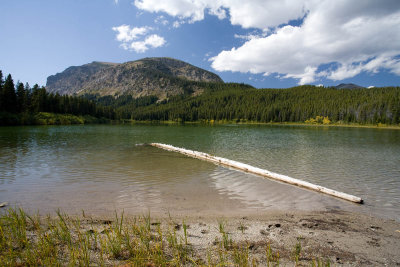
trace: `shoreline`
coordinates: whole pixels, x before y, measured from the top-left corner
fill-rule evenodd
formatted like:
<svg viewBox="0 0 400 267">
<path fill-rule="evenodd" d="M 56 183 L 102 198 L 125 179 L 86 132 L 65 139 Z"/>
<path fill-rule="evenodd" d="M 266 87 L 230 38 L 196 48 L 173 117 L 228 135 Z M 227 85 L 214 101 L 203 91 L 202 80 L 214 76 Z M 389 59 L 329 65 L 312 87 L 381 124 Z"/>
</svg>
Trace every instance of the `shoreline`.
<svg viewBox="0 0 400 267">
<path fill-rule="evenodd" d="M 213 120 L 191 121 L 153 121 L 145 120 L 141 121 L 125 119 L 115 120 L 94 117 L 87 115 L 80 115 L 64 114 L 44 112 L 38 112 L 40 113 L 25 115 L 27 114 L 9 114 L 11 121 L 4 124 L 0 124 L 0 127 L 15 126 L 55 126 L 78 125 L 85 125 L 102 124 L 107 125 L 142 124 L 147 125 L 151 124 L 158 125 L 212 125 L 210 126 L 219 125 L 257 125 L 280 126 L 296 126 L 319 127 L 332 127 L 355 128 L 380 129 L 400 130 L 400 125 L 382 124 L 369 124 L 347 123 L 335 123 L 323 124 L 299 122 L 267 122 L 227 120 L 222 120 L 218 121 Z M 20 119 L 24 116 L 28 118 Z M 22 122 L 17 122 L 22 119 Z"/>
<path fill-rule="evenodd" d="M 337 266 L 356 266 L 373 265 L 378 266 L 387 265 L 391 266 L 400 264 L 400 255 L 398 251 L 400 244 L 400 222 L 390 219 L 384 219 L 357 213 L 338 210 L 329 211 L 273 211 L 262 214 L 239 216 L 219 216 L 211 214 L 205 214 L 193 216 L 178 215 L 168 216 L 161 214 L 149 214 L 135 215 L 123 213 L 91 216 L 84 213 L 80 215 L 63 215 L 72 222 L 79 221 L 79 231 L 86 233 L 98 233 L 98 238 L 109 238 L 109 231 L 120 224 L 129 227 L 143 223 L 149 226 L 150 235 L 154 236 L 163 231 L 166 245 L 170 234 L 176 235 L 177 243 L 186 244 L 196 262 L 209 265 L 210 261 L 216 264 L 221 260 L 219 253 L 223 253 L 227 264 L 235 261 L 235 253 L 243 253 L 250 264 L 255 261 L 259 266 L 265 266 L 267 262 L 275 266 L 276 262 L 273 257 L 268 260 L 266 254 L 270 250 L 273 255 L 279 255 L 277 262 L 283 266 L 297 264 L 308 266 L 319 261 L 323 264 L 328 263 Z M 119 265 L 128 266 L 133 263 L 129 258 L 108 256 L 105 262 L 105 266 Z M 92 251 L 92 257 L 91 261 L 96 263 L 98 251 Z M 186 261 L 185 266 L 195 266 L 197 265 Z M 56 222 L 61 217 L 51 216 Z M 41 213 L 42 222 L 47 217 Z M 72 229 L 74 223 L 67 223 Z M 2 215 L 6 209 L 1 209 Z"/>
<path fill-rule="evenodd" d="M 158 125 L 156 124 L 163 125 L 208 125 L 212 126 L 221 125 L 255 125 L 278 126 L 295 126 L 318 127 L 333 127 L 354 128 L 381 129 L 400 130 L 400 125 L 390 125 L 360 124 L 344 124 L 340 123 L 322 124 L 313 124 L 301 122 L 253 122 L 249 121 L 245 122 L 227 121 L 212 121 L 214 122 L 206 121 L 187 121 L 183 122 L 175 121 L 142 121 L 128 120 L 124 120 L 116 124 L 142 124 L 147 125 L 151 124 Z"/>
<path fill-rule="evenodd" d="M 193 230 L 193 237 L 190 241 L 201 246 L 210 245 L 211 240 L 220 234 L 217 230 L 219 222 L 226 222 L 225 228 L 234 242 L 241 243 L 247 243 L 252 247 L 252 255 L 261 256 L 267 244 L 280 251 L 283 265 L 290 262 L 294 247 L 300 244 L 302 252 L 299 257 L 305 263 L 315 258 L 327 259 L 334 265 L 354 266 L 365 265 L 400 265 L 400 255 L 397 250 L 400 245 L 400 222 L 390 219 L 383 219 L 353 212 L 337 211 L 276 211 L 262 215 L 226 217 L 220 218 L 197 218 L 187 219 L 187 223 L 192 222 L 194 227 L 188 230 L 190 235 Z M 206 238 L 207 242 L 198 238 L 205 224 L 209 225 L 210 233 Z"/>
</svg>

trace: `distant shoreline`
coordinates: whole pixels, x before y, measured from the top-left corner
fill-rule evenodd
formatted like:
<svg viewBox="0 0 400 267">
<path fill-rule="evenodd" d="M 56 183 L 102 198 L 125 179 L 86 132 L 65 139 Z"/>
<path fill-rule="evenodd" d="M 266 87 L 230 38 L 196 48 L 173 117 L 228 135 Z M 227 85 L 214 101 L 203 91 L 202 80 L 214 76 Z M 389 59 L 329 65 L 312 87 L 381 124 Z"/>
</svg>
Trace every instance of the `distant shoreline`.
<svg viewBox="0 0 400 267">
<path fill-rule="evenodd" d="M 50 125 L 97 124 L 111 124 L 115 125 L 124 124 L 162 124 L 167 125 L 171 124 L 176 125 L 194 124 L 205 125 L 261 125 L 284 126 L 296 126 L 319 127 L 325 128 L 326 127 L 362 128 L 400 130 L 400 125 L 380 124 L 368 124 L 346 123 L 315 124 L 303 122 L 267 122 L 227 120 L 223 120 L 217 121 L 213 120 L 191 121 L 160 121 L 156 120 L 152 121 L 146 120 L 138 121 L 140 120 L 129 120 L 125 119 L 117 120 L 112 120 L 104 118 L 97 118 L 92 116 L 84 115 L 61 114 L 55 113 L 42 112 L 31 114 L 12 114 L 3 112 L 0 117 L 0 126 L 29 126 Z"/>
<path fill-rule="evenodd" d="M 322 124 L 312 124 L 301 122 L 258 122 L 248 121 L 244 122 L 228 121 L 187 121 L 183 122 L 177 121 L 146 121 L 128 120 L 124 120 L 119 123 L 126 124 L 174 124 L 178 125 L 181 124 L 183 125 L 188 124 L 188 125 L 192 124 L 215 125 L 231 125 L 229 124 L 238 125 L 260 125 L 283 126 L 296 126 L 319 127 L 334 127 L 357 128 L 362 128 L 383 129 L 387 129 L 400 130 L 400 125 L 388 125 L 384 124 L 380 125 L 370 124 L 355 124 L 357 123 L 351 124 L 340 123 Z"/>
</svg>

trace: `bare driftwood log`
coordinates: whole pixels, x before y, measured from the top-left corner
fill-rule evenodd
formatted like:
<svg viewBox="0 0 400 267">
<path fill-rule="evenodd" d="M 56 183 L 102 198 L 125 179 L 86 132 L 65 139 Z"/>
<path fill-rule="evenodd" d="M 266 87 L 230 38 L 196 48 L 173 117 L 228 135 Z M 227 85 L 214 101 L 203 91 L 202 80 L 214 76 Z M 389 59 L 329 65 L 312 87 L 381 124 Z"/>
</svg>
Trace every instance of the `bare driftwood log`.
<svg viewBox="0 0 400 267">
<path fill-rule="evenodd" d="M 150 143 L 150 145 L 156 147 L 170 151 L 177 152 L 185 155 L 191 157 L 199 159 L 234 168 L 242 171 L 251 173 L 286 183 L 323 193 L 339 198 L 350 201 L 356 203 L 362 204 L 363 200 L 359 197 L 354 196 L 346 193 L 340 192 L 321 186 L 287 176 L 272 172 L 246 164 L 224 158 L 213 156 L 206 153 L 175 147 L 171 145 L 164 144 L 158 143 Z"/>
</svg>

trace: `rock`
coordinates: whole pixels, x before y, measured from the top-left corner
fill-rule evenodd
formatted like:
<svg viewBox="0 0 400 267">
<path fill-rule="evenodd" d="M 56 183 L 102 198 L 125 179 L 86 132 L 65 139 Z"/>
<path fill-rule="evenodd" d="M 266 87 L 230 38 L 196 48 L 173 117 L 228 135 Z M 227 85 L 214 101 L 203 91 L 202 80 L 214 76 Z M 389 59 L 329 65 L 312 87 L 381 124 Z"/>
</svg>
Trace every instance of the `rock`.
<svg viewBox="0 0 400 267">
<path fill-rule="evenodd" d="M 197 84 L 189 82 L 214 82 L 223 83 L 223 81 L 218 75 L 203 69 L 194 66 L 185 62 L 171 58 L 159 57 L 161 58 L 145 58 L 140 60 L 123 63 L 122 64 L 116 63 L 94 62 L 80 66 L 73 66 L 68 68 L 62 72 L 48 77 L 46 87 L 47 92 L 72 95 L 75 94 L 81 95 L 86 94 L 98 94 L 102 96 L 109 95 L 114 96 L 127 94 L 135 98 L 145 96 L 157 96 L 160 101 L 171 96 L 186 93 L 197 95 L 201 93 L 204 89 Z"/>
<path fill-rule="evenodd" d="M 8 202 L 4 202 L 0 203 L 0 208 L 2 208 L 8 206 Z"/>
<path fill-rule="evenodd" d="M 371 224 L 370 229 L 374 231 L 377 230 L 381 229 L 381 227 L 372 225 Z"/>
</svg>

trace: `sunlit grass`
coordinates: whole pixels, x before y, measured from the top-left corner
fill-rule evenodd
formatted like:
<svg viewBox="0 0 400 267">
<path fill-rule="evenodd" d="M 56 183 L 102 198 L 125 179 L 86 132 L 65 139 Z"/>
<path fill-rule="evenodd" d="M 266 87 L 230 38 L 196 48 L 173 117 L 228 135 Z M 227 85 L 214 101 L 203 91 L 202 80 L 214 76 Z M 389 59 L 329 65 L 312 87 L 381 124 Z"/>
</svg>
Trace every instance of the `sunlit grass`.
<svg viewBox="0 0 400 267">
<path fill-rule="evenodd" d="M 112 266 L 116 265 L 141 266 L 279 266 L 280 260 L 280 255 L 278 251 L 274 251 L 269 243 L 264 247 L 265 254 L 261 259 L 256 257 L 252 254 L 248 243 L 243 244 L 235 243 L 226 230 L 226 223 L 221 221 L 218 225 L 220 236 L 216 236 L 216 241 L 203 249 L 207 255 L 200 255 L 189 241 L 189 225 L 182 221 L 182 232 L 179 225 L 173 223 L 172 218 L 163 225 L 158 221 L 152 220 L 149 214 L 129 220 L 124 219 L 124 214 L 115 214 L 114 220 L 110 221 L 106 220 L 100 221 L 85 217 L 78 219 L 70 217 L 60 211 L 56 212 L 57 216 L 53 218 L 49 216 L 44 217 L 38 215 L 30 216 L 21 209 L 9 208 L 0 217 L 0 266 Z M 301 253 L 301 244 L 297 243 L 293 250 L 293 264 L 298 266 Z M 307 266 L 329 266 L 329 261 L 314 259 Z"/>
</svg>

